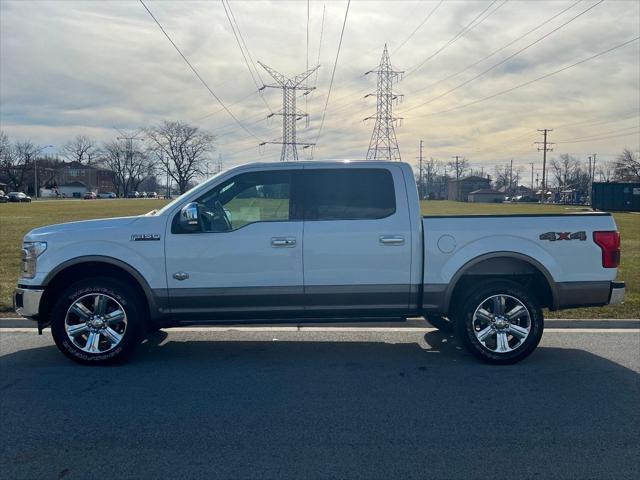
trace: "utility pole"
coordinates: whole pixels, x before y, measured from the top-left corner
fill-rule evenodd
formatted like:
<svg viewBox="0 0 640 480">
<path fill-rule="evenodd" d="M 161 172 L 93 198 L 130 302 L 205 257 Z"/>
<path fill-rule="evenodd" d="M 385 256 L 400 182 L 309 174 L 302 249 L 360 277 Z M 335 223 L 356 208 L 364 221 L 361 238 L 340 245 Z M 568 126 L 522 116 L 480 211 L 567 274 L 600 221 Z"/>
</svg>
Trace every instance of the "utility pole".
<svg viewBox="0 0 640 480">
<path fill-rule="evenodd" d="M 509 191 L 512 196 L 513 194 L 513 159 L 511 159 L 510 162 L 510 167 L 509 186 Z"/>
<path fill-rule="evenodd" d="M 460 176 L 459 165 L 459 161 L 460 155 L 456 155 L 451 158 L 455 158 L 455 164 L 456 186 L 456 201 L 461 201 L 460 198 L 461 197 L 460 192 L 460 181 L 459 183 Z"/>
<path fill-rule="evenodd" d="M 535 162 L 530 162 L 531 170 L 531 189 L 533 195 L 534 187 L 534 166 Z"/>
<path fill-rule="evenodd" d="M 590 183 L 592 184 L 594 180 L 595 176 L 596 166 L 596 158 L 597 154 L 596 153 L 592 153 L 592 161 L 591 166 Z"/>
<path fill-rule="evenodd" d="M 424 188 L 423 165 L 423 140 L 420 140 L 419 149 L 419 187 L 418 192 L 419 190 L 419 196 L 421 200 L 424 199 Z"/>
<path fill-rule="evenodd" d="M 223 169 L 223 165 L 222 156 L 220 153 L 219 155 L 214 168 L 214 173 L 220 173 Z"/>
<path fill-rule="evenodd" d="M 556 143 L 548 142 L 547 138 L 548 136 L 548 132 L 554 131 L 551 129 L 539 129 L 536 131 L 543 133 L 543 142 L 535 142 L 536 146 L 542 144 L 543 146 L 542 148 L 538 147 L 538 151 L 543 151 L 543 161 L 542 184 L 542 201 L 546 196 L 546 155 L 548 151 L 553 151 L 553 148 L 548 147 Z"/>
<path fill-rule="evenodd" d="M 297 121 L 303 118 L 308 118 L 308 113 L 297 110 L 296 103 L 297 91 L 302 90 L 305 96 L 316 88 L 308 86 L 305 81 L 309 76 L 319 68 L 318 65 L 292 78 L 287 77 L 261 62 L 257 62 L 272 76 L 276 83 L 271 85 L 263 85 L 260 91 L 266 88 L 276 88 L 282 90 L 283 106 L 279 112 L 269 114 L 266 118 L 270 118 L 275 115 L 282 116 L 282 137 L 281 141 L 272 141 L 259 143 L 261 147 L 267 144 L 282 144 L 281 161 L 298 161 L 297 145 L 301 145 L 304 149 L 315 145 L 314 143 L 298 142 L 296 131 Z"/>
<path fill-rule="evenodd" d="M 385 43 L 380 63 L 376 68 L 364 74 L 377 73 L 377 88 L 376 93 L 367 94 L 364 98 L 376 95 L 377 105 L 376 114 L 365 118 L 364 121 L 374 119 L 375 123 L 366 157 L 369 160 L 393 160 L 402 161 L 395 132 L 395 122 L 403 119 L 393 116 L 393 102 L 403 96 L 393 92 L 393 82 L 399 80 L 404 72 L 393 70 L 387 48 Z"/>
</svg>

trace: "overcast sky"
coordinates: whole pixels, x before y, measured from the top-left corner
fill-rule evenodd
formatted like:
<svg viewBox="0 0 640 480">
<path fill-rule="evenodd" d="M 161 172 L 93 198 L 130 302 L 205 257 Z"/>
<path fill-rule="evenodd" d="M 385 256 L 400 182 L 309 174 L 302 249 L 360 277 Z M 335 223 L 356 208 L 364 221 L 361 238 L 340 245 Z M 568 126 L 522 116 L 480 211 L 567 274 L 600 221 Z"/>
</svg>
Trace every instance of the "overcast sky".
<svg viewBox="0 0 640 480">
<path fill-rule="evenodd" d="M 363 96 L 375 88 L 375 76 L 363 74 L 377 65 L 386 41 L 394 68 L 407 73 L 394 89 L 405 96 L 393 112 L 404 119 L 396 131 L 403 160 L 416 164 L 419 140 L 423 138 L 425 155 L 448 161 L 452 155 L 465 155 L 473 165 L 488 168 L 512 160 L 522 166 L 542 159 L 532 142 L 542 139 L 537 128 L 554 128 L 549 140 L 559 142 L 552 155 L 567 152 L 585 160 L 587 153 L 597 152 L 599 159 L 611 158 L 625 146 L 637 151 L 640 143 L 640 31 L 640 1 L 599 0 L 494 1 L 351 1 L 323 130 L 317 138 L 342 28 L 347 1 L 310 1 L 308 65 L 320 58 L 316 92 L 297 104 L 310 113 L 309 129 L 302 120 L 298 125 L 298 139 L 317 143 L 314 158 L 362 158 L 366 153 L 374 123 L 362 119 L 375 113 L 375 98 Z M 103 142 L 117 135 L 115 128 L 133 130 L 167 119 L 186 121 L 217 134 L 217 150 L 226 166 L 251 161 L 280 159 L 280 146 L 270 145 L 260 152 L 256 143 L 279 139 L 282 131 L 278 117 L 266 121 L 267 105 L 276 112 L 282 104 L 279 90 L 266 89 L 261 99 L 239 48 L 221 2 L 145 1 L 148 7 L 219 98 L 255 137 L 239 126 L 201 84 L 138 1 L 1 1 L 0 6 L 0 126 L 13 138 L 29 138 L 42 145 L 53 144 L 52 153 L 76 134 L 85 134 Z M 230 6 L 252 57 L 291 77 L 304 71 L 307 63 L 307 1 L 231 1 Z M 567 70 L 478 103 L 473 102 L 516 87 L 637 38 L 629 44 Z M 570 23 L 483 75 L 474 77 L 564 24 Z M 516 39 L 555 16 L 552 20 L 521 39 Z M 325 12 L 322 44 L 319 52 L 323 8 Z M 509 44 L 513 44 L 482 61 L 478 61 Z M 432 100 L 469 80 L 468 84 Z M 258 67 L 265 83 L 270 77 Z"/>
</svg>

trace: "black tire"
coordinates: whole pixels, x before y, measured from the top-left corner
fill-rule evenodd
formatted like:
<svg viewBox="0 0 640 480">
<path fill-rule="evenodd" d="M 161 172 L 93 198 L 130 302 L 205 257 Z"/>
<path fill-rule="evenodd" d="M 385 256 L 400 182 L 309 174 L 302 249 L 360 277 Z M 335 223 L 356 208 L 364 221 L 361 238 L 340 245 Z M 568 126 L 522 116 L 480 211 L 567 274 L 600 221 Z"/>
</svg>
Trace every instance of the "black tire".
<svg viewBox="0 0 640 480">
<path fill-rule="evenodd" d="M 455 330 L 455 326 L 453 322 L 446 318 L 441 316 L 434 315 L 425 315 L 426 320 L 434 327 L 441 331 L 445 333 L 451 333 Z"/>
<path fill-rule="evenodd" d="M 79 281 L 73 284 L 61 293 L 51 312 L 51 329 L 54 340 L 61 352 L 71 359 L 79 363 L 90 365 L 106 365 L 124 362 L 133 352 L 141 340 L 146 322 L 145 311 L 140 301 L 135 295 L 135 290 L 128 284 L 119 280 L 107 277 L 96 277 Z M 92 353 L 82 349 L 82 343 L 86 341 L 85 348 L 89 340 L 89 331 L 73 337 L 67 333 L 66 324 L 67 313 L 71 307 L 79 301 L 90 301 L 97 296 L 108 299 L 107 311 L 102 312 L 105 319 L 121 307 L 124 312 L 124 320 L 112 326 L 121 338 L 117 343 L 110 341 L 106 335 L 98 335 L 97 353 Z M 78 324 L 83 323 L 83 319 L 78 316 L 76 320 Z M 70 315 L 70 322 L 75 315 L 72 311 Z M 101 351 L 100 344 L 104 347 Z M 84 324 L 89 325 L 89 321 Z"/>
<path fill-rule="evenodd" d="M 468 292 L 455 315 L 456 330 L 460 340 L 471 353 L 486 363 L 495 364 L 513 364 L 529 356 L 540 342 L 544 328 L 544 320 L 539 301 L 535 296 L 516 283 L 504 280 L 493 280 Z M 519 304 L 520 314 L 518 318 L 509 319 L 506 313 L 512 312 Z M 495 305 L 495 297 L 499 304 L 503 300 L 502 306 L 497 306 L 498 316 L 489 309 L 489 305 Z M 481 333 L 487 326 L 491 327 L 483 344 L 479 337 Z M 515 328 L 525 328 L 529 332 L 523 340 L 520 336 L 524 333 L 516 334 Z M 487 307 L 476 316 L 476 310 L 483 306 Z M 485 320 L 485 312 L 490 313 L 493 318 Z M 503 342 L 498 346 L 498 331 Z M 501 309 L 503 314 L 498 314 Z M 522 306 L 526 311 L 522 312 Z"/>
</svg>

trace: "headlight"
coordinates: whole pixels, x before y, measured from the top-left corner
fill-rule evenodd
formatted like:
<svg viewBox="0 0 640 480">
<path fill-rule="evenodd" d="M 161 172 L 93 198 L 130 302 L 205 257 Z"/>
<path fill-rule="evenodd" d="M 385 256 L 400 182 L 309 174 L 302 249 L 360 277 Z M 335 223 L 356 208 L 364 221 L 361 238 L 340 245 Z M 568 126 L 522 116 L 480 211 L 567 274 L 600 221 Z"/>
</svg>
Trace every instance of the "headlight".
<svg viewBox="0 0 640 480">
<path fill-rule="evenodd" d="M 36 274 L 36 268 L 37 258 L 47 249 L 47 242 L 23 242 L 22 257 L 22 278 L 34 278 Z"/>
</svg>

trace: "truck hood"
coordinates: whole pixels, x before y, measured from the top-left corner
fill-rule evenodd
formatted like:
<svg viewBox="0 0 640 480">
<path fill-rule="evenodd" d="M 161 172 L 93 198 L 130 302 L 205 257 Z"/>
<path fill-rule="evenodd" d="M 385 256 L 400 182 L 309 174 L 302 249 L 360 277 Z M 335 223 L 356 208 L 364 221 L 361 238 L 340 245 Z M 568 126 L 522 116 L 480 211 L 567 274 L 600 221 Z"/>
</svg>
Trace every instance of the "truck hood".
<svg viewBox="0 0 640 480">
<path fill-rule="evenodd" d="M 51 237 L 72 235 L 77 232 L 81 232 L 85 234 L 90 231 L 96 232 L 101 230 L 101 235 L 109 235 L 103 230 L 117 229 L 121 229 L 126 226 L 132 224 L 142 218 L 151 218 L 142 216 L 134 216 L 130 217 L 124 217 L 90 220 L 50 225 L 31 230 L 24 238 L 25 241 L 45 241 Z"/>
</svg>

